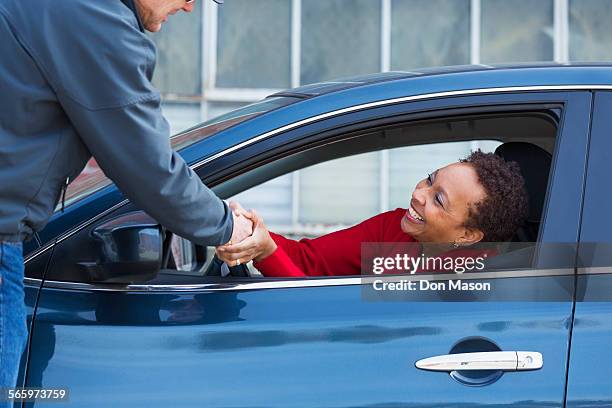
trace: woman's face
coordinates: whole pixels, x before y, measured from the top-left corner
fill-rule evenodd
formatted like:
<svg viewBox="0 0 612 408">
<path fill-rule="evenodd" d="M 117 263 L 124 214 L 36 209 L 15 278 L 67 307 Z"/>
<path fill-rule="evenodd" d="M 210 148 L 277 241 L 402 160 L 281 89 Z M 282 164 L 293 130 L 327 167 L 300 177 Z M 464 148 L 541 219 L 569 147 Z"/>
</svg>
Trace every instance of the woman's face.
<svg viewBox="0 0 612 408">
<path fill-rule="evenodd" d="M 470 244 L 481 240 L 484 235 L 481 231 L 468 229 L 464 227 L 468 216 L 469 206 L 472 206 L 485 198 L 486 194 L 472 165 L 468 163 L 453 163 L 436 171 L 418 183 L 413 193 L 408 210 L 401 221 L 401 229 L 421 242 Z"/>
</svg>

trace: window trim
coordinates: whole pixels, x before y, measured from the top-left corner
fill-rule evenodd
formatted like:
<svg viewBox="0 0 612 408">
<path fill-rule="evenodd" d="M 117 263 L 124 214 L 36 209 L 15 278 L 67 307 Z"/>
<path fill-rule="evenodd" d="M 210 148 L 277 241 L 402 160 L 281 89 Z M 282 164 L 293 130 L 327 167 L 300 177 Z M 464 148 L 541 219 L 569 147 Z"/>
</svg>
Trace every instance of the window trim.
<svg viewBox="0 0 612 408">
<path fill-rule="evenodd" d="M 574 276 L 567 273 L 567 268 L 552 268 L 550 269 L 530 269 L 518 271 L 500 271 L 458 275 L 451 273 L 403 275 L 393 275 L 380 277 L 363 277 L 359 276 L 345 277 L 340 276 L 303 278 L 244 278 L 240 280 L 227 280 L 227 282 L 209 282 L 198 284 L 130 284 L 126 285 L 108 284 L 95 284 L 49 280 L 45 280 L 44 288 L 65 289 L 83 291 L 110 292 L 193 292 L 206 291 L 217 292 L 272 289 L 282 289 L 316 287 L 345 286 L 370 286 L 374 280 L 379 279 L 389 282 L 412 281 L 426 280 L 431 281 L 444 281 L 453 280 L 458 277 L 462 280 L 490 280 L 514 278 L 561 277 Z M 41 279 L 25 278 L 23 282 L 27 285 L 40 287 Z"/>
<path fill-rule="evenodd" d="M 369 109 L 410 102 L 461 96 L 472 96 L 485 95 L 491 93 L 510 93 L 560 91 L 558 92 L 577 90 L 588 91 L 594 88 L 612 90 L 612 85 L 575 85 L 571 86 L 559 85 L 551 86 L 523 86 L 515 87 L 483 88 L 455 91 L 449 91 L 425 94 L 389 99 L 357 105 L 333 111 L 318 115 L 298 121 L 267 132 L 240 143 L 208 157 L 197 162 L 191 166 L 194 171 L 211 162 L 236 151 L 279 134 L 320 121 L 347 114 Z"/>
</svg>

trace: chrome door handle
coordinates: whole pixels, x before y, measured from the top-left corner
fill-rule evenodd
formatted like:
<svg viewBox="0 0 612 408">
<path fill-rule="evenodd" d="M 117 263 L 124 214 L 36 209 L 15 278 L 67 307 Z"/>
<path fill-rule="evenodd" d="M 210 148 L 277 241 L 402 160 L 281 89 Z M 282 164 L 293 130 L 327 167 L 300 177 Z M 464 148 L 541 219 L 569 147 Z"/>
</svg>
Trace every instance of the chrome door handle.
<svg viewBox="0 0 612 408">
<path fill-rule="evenodd" d="M 537 352 L 515 351 L 497 351 L 493 352 L 483 352 L 452 354 L 431 357 L 419 360 L 415 364 L 417 368 L 432 371 L 480 370 L 495 370 L 512 371 L 535 370 L 540 369 L 543 365 L 543 358 L 541 353 Z"/>
</svg>

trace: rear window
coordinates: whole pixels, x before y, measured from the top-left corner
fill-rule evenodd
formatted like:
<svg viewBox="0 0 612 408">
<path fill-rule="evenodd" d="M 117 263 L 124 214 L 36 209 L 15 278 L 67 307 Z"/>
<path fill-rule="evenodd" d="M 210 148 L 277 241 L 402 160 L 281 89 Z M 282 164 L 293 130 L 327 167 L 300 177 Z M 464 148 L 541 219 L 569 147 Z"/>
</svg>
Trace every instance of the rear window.
<svg viewBox="0 0 612 408">
<path fill-rule="evenodd" d="M 217 133 L 259 115 L 290 104 L 300 99 L 289 97 L 272 97 L 243 107 L 211 119 L 171 137 L 171 145 L 174 150 L 179 150 L 189 146 L 209 136 Z M 69 205 L 111 184 L 113 182 L 106 177 L 93 157 L 86 165 L 84 169 L 78 177 L 69 185 L 66 192 L 65 205 Z M 56 209 L 56 211 L 60 208 L 61 202 Z"/>
</svg>

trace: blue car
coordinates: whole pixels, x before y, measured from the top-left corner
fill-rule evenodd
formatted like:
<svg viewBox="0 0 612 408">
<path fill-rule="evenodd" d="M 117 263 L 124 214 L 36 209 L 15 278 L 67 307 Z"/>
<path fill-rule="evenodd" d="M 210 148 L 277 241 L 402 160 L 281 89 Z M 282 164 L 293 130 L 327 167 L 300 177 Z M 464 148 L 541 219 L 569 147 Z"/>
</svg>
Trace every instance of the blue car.
<svg viewBox="0 0 612 408">
<path fill-rule="evenodd" d="M 520 164 L 530 195 L 530 216 L 512 243 L 525 245 L 493 257 L 482 272 L 461 276 L 466 282 L 491 284 L 491 291 L 416 291 L 386 298 L 369 297 L 370 282 L 360 276 L 305 278 L 266 278 L 243 266 L 226 268 L 209 248 L 199 247 L 167 231 L 122 196 L 112 183 L 102 180 L 87 181 L 25 248 L 29 341 L 21 366 L 18 386 L 68 390 L 68 405 L 76 407 L 473 407 L 612 407 L 612 254 L 610 250 L 612 149 L 612 65 L 536 66 L 470 66 L 414 72 L 392 72 L 305 86 L 280 93 L 183 132 L 172 142 L 201 179 L 222 198 L 229 198 L 292 171 L 360 154 L 453 143 L 493 142 Z M 450 282 L 448 274 L 402 276 L 409 281 Z M 46 406 L 41 399 L 24 406 Z"/>
</svg>

